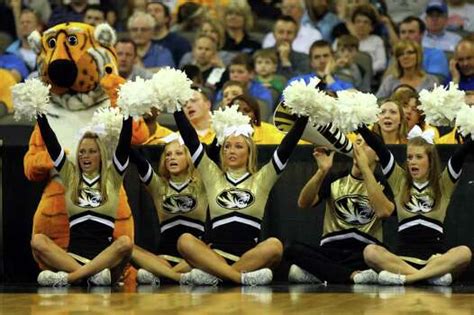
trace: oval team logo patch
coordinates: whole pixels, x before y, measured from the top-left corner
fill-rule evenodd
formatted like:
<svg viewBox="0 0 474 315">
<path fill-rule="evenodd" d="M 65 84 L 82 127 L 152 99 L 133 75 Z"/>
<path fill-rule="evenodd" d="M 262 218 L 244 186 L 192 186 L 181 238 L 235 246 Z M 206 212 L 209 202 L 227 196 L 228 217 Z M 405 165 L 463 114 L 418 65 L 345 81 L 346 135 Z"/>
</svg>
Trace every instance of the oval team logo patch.
<svg viewBox="0 0 474 315">
<path fill-rule="evenodd" d="M 187 213 L 194 210 L 197 204 L 196 200 L 190 195 L 173 195 L 166 198 L 163 202 L 163 210 L 172 214 L 183 213 Z"/>
<path fill-rule="evenodd" d="M 232 189 L 224 190 L 217 196 L 216 201 L 218 205 L 224 208 L 231 210 L 239 210 L 244 209 L 248 207 L 254 203 L 255 199 L 253 195 L 249 190 L 239 189 L 234 188 Z"/>
<path fill-rule="evenodd" d="M 350 224 L 355 225 L 364 225 L 372 221 L 375 216 L 375 213 L 370 204 L 368 197 L 364 196 L 356 195 L 352 195 L 335 200 L 335 212 L 338 218 Z"/>
</svg>

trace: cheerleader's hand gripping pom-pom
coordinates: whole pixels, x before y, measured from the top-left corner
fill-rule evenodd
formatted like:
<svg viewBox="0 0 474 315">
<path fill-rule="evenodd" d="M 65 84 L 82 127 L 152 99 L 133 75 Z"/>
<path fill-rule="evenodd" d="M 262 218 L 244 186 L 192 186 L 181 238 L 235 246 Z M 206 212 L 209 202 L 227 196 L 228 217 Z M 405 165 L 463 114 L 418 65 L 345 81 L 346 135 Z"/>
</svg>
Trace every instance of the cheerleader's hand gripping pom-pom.
<svg viewBox="0 0 474 315">
<path fill-rule="evenodd" d="M 224 109 L 220 108 L 212 113 L 212 127 L 216 133 L 217 141 L 221 146 L 226 138 L 231 135 L 236 135 L 234 136 L 242 135 L 247 137 L 251 137 L 253 133 L 253 129 L 250 124 L 250 117 L 238 112 L 238 105 L 233 105 Z"/>
<path fill-rule="evenodd" d="M 456 118 L 456 125 L 458 129 L 462 136 L 466 137 L 466 136 L 470 135 L 471 139 L 474 140 L 474 107 L 469 106 L 464 104 L 458 112 Z"/>
<path fill-rule="evenodd" d="M 303 79 L 292 82 L 283 92 L 283 97 L 285 104 L 290 110 L 291 113 L 300 116 L 306 116 L 310 117 L 311 121 L 320 125 L 324 125 L 330 123 L 333 119 L 333 114 L 335 107 L 335 100 L 323 91 L 320 90 L 316 87 L 320 80 L 314 76 L 307 85 Z"/>
<path fill-rule="evenodd" d="M 161 111 L 165 111 L 171 113 L 181 109 L 182 105 L 192 98 L 194 92 L 191 88 L 192 81 L 189 79 L 183 71 L 167 67 L 154 74 L 151 80 L 153 88 L 156 105 Z"/>
<path fill-rule="evenodd" d="M 453 126 L 456 115 L 461 108 L 465 103 L 464 99 L 465 95 L 464 91 L 459 90 L 457 84 L 451 82 L 448 89 L 446 89 L 441 86 L 436 86 L 432 91 L 422 90 L 419 94 L 419 98 L 421 103 L 418 107 L 425 115 L 425 121 L 429 124 L 435 126 Z"/>
<path fill-rule="evenodd" d="M 23 83 L 19 83 L 12 87 L 13 102 L 15 111 L 14 115 L 14 119 L 17 120 L 24 118 L 28 120 L 33 120 L 39 115 L 45 115 L 48 111 L 49 104 L 50 85 L 46 85 L 38 79 L 28 79 Z"/>
<path fill-rule="evenodd" d="M 153 98 L 154 96 L 152 87 L 150 81 L 147 81 L 139 77 L 137 77 L 135 81 L 128 81 L 123 84 L 119 87 L 118 98 L 117 104 L 120 108 L 124 116 L 129 116 L 138 117 L 150 112 L 150 108 L 153 106 L 154 102 Z"/>
<path fill-rule="evenodd" d="M 336 113 L 334 121 L 335 125 L 343 132 L 351 132 L 357 129 L 361 124 L 371 124 L 377 121 L 380 109 L 377 103 L 377 99 L 373 94 L 354 91 L 341 91 L 337 93 L 338 98 L 337 101 Z"/>
</svg>

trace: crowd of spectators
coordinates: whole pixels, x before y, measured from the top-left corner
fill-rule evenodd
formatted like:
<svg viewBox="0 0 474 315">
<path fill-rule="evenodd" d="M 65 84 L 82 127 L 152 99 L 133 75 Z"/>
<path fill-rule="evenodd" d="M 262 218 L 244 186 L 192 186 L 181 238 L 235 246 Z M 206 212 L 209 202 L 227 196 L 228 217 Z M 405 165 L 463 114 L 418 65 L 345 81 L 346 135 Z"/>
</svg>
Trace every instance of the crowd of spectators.
<svg viewBox="0 0 474 315">
<path fill-rule="evenodd" d="M 9 72 L 17 83 L 36 73 L 36 55 L 29 45 L 26 37 L 34 30 L 40 31 L 62 22 L 79 21 L 94 25 L 107 22 L 117 30 L 119 40 L 116 45 L 120 75 L 131 81 L 138 76 L 147 78 L 164 66 L 182 68 L 201 89 L 209 110 L 228 105 L 232 97 L 244 94 L 254 98 L 259 105 L 262 121 L 270 121 L 285 86 L 293 80 L 318 76 L 326 85 L 328 90 L 334 92 L 351 89 L 374 93 L 384 107 L 395 109 L 405 106 L 393 96 L 401 85 L 414 91 L 413 98 L 417 101 L 417 92 L 454 81 L 465 91 L 474 90 L 474 37 L 471 33 L 474 29 L 474 5 L 464 0 L 426 0 L 412 1 L 390 0 L 283 0 L 265 1 L 225 0 L 221 1 L 201 0 L 188 1 L 178 0 L 62 0 L 8 0 L 0 2 L 0 45 L 1 49 L 0 68 Z"/>
</svg>

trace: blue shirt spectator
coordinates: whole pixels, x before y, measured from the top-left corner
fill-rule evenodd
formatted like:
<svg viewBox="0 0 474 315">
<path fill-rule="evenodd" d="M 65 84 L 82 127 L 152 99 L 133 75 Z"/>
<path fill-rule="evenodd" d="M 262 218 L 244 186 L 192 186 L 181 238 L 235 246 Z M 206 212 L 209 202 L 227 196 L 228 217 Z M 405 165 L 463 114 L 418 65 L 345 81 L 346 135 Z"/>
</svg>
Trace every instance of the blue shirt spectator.
<svg viewBox="0 0 474 315">
<path fill-rule="evenodd" d="M 353 84 L 349 82 L 338 79 L 337 77 L 333 76 L 334 80 L 335 81 L 331 83 L 326 85 L 326 90 L 336 92 L 349 89 L 354 88 Z M 287 85 L 291 85 L 291 82 L 303 79 L 307 84 L 308 84 L 311 78 L 317 77 L 317 75 L 313 73 L 310 73 L 302 75 L 291 78 L 288 82 Z"/>
<path fill-rule="evenodd" d="M 20 76 L 21 76 L 20 80 L 23 80 L 28 76 L 29 72 L 25 64 L 20 58 L 15 55 L 11 54 L 3 54 L 5 55 L 0 55 L 0 68 L 6 69 L 9 70 L 13 70 Z"/>
<path fill-rule="evenodd" d="M 176 67 L 171 52 L 166 48 L 156 43 L 152 43 L 149 49 L 146 53 L 142 58 L 142 61 L 145 68 L 166 67 L 164 66 Z"/>
</svg>

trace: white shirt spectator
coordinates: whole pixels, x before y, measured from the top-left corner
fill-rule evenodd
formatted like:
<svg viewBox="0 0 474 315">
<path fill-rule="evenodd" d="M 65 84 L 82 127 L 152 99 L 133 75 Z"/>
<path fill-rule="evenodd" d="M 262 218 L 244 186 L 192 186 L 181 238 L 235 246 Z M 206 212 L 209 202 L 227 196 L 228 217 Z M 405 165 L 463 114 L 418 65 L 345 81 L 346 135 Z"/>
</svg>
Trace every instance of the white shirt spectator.
<svg viewBox="0 0 474 315">
<path fill-rule="evenodd" d="M 359 41 L 359 50 L 366 52 L 371 56 L 372 60 L 372 64 L 374 73 L 378 73 L 386 69 L 387 59 L 384 42 L 379 36 L 375 35 L 370 35 L 365 39 Z"/>
<path fill-rule="evenodd" d="M 386 3 L 388 15 L 392 18 L 394 22 L 398 24 L 405 18 L 409 16 L 419 16 L 423 14 L 428 4 L 429 0 L 386 0 L 385 3 Z"/>
<path fill-rule="evenodd" d="M 466 3 L 460 6 L 453 6 L 448 4 L 448 13 L 449 11 L 447 26 L 448 30 L 456 31 L 461 30 L 461 31 L 474 32 L 474 5 Z"/>
<path fill-rule="evenodd" d="M 300 25 L 299 32 L 298 30 L 297 36 L 293 42 L 292 45 L 293 50 L 305 54 L 309 54 L 309 49 L 314 41 L 322 39 L 322 36 L 319 30 L 307 25 Z M 269 32 L 264 38 L 262 45 L 263 48 L 275 47 L 275 38 L 273 32 Z"/>
</svg>

